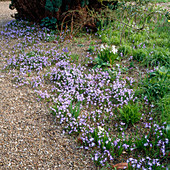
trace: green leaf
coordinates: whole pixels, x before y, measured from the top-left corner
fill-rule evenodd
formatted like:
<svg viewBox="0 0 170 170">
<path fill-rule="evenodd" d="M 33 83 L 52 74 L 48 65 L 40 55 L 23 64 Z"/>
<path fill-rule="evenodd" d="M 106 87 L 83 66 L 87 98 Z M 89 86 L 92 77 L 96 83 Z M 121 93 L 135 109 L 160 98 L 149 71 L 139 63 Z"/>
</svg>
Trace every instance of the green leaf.
<svg viewBox="0 0 170 170">
<path fill-rule="evenodd" d="M 51 12 L 54 10 L 53 3 L 52 4 L 51 0 L 46 0 L 45 9 Z"/>
</svg>

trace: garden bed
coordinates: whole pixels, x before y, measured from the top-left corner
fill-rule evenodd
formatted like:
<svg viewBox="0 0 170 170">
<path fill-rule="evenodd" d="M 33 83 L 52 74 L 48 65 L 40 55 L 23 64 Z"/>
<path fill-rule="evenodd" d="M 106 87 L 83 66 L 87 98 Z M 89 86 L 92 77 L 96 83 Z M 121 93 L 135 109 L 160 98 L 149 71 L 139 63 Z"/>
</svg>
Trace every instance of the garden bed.
<svg viewBox="0 0 170 170">
<path fill-rule="evenodd" d="M 157 16 L 149 20 L 146 27 L 142 31 L 138 32 L 133 29 L 138 25 L 132 26 L 132 29 L 113 23 L 108 26 L 104 25 L 96 34 L 92 34 L 88 28 L 77 35 L 68 40 L 69 30 L 61 33 L 51 31 L 46 28 L 42 29 L 25 21 L 15 22 L 15 21 L 8 24 L 1 33 L 1 45 L 5 49 L 1 51 L 1 55 L 6 61 L 4 68 L 6 72 L 10 71 L 14 78 L 14 83 L 20 88 L 26 85 L 37 94 L 37 99 L 47 105 L 50 112 L 54 115 L 56 122 L 63 128 L 64 132 L 70 135 L 76 140 L 79 147 L 91 152 L 93 160 L 98 167 L 111 168 L 116 164 L 123 162 L 125 167 L 129 166 L 129 169 L 164 169 L 168 164 L 169 146 L 168 148 L 169 138 L 167 128 L 169 124 L 169 80 L 169 49 L 169 23 L 165 17 L 160 16 L 160 22 L 153 24 Z"/>
</svg>

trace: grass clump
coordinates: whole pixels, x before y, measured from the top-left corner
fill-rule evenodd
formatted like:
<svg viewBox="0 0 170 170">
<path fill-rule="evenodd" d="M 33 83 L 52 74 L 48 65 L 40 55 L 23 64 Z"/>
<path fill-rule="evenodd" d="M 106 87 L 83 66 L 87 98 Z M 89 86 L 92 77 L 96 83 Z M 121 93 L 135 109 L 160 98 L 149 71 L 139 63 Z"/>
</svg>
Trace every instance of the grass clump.
<svg viewBox="0 0 170 170">
<path fill-rule="evenodd" d="M 160 67 L 162 68 L 158 68 L 154 71 L 149 72 L 147 76 L 143 81 L 142 79 L 142 83 L 140 87 L 142 91 L 141 93 L 147 96 L 149 102 L 156 101 L 164 97 L 165 95 L 165 94 L 169 93 L 169 89 L 170 83 L 168 69 L 164 68 L 166 67 Z"/>
<path fill-rule="evenodd" d="M 118 113 L 119 111 L 120 116 L 119 116 L 121 120 L 125 123 L 126 123 L 126 126 L 128 126 L 132 124 L 133 125 L 138 122 L 141 118 L 142 114 L 140 111 L 140 108 L 138 104 L 136 103 L 134 104 L 129 104 L 125 105 L 121 108 L 118 108 Z"/>
</svg>

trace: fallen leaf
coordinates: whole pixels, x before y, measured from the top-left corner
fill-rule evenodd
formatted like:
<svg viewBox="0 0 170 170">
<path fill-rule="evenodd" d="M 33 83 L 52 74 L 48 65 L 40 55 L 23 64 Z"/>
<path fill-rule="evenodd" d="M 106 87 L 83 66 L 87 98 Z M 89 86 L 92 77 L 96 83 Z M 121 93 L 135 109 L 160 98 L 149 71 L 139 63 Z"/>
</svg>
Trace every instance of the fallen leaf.
<svg viewBox="0 0 170 170">
<path fill-rule="evenodd" d="M 113 168 L 116 168 L 117 170 L 120 169 L 127 169 L 128 167 L 128 163 L 119 163 L 114 165 L 113 164 Z"/>
<path fill-rule="evenodd" d="M 83 140 L 81 138 L 81 132 L 77 138 L 77 143 L 83 144 Z"/>
<path fill-rule="evenodd" d="M 78 143 L 82 144 L 83 142 L 83 141 L 80 137 L 78 138 L 77 139 L 77 143 Z"/>
</svg>

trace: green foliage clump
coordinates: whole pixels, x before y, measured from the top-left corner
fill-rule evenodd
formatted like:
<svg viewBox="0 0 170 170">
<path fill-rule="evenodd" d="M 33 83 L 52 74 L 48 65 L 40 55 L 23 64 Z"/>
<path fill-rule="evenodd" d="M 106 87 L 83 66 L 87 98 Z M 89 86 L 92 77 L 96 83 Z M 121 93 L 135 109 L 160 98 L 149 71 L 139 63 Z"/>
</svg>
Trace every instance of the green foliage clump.
<svg viewBox="0 0 170 170">
<path fill-rule="evenodd" d="M 51 12 L 53 11 L 53 4 L 51 0 L 46 0 L 46 2 L 45 9 Z"/>
<path fill-rule="evenodd" d="M 88 51 L 92 54 L 95 50 L 95 46 L 91 46 L 91 44 L 88 49 Z"/>
<path fill-rule="evenodd" d="M 166 121 L 169 125 L 170 123 L 170 113 L 169 115 L 170 111 L 170 93 L 166 94 L 160 101 L 159 100 L 157 104 L 158 108 L 156 108 L 155 112 L 158 113 L 160 112 L 161 113 L 160 118 L 161 118 L 161 122 L 165 122 Z"/>
<path fill-rule="evenodd" d="M 62 6 L 62 0 L 51 0 L 53 1 L 49 0 L 46 0 L 45 9 L 51 12 L 58 12 L 60 7 Z"/>
<path fill-rule="evenodd" d="M 144 61 L 144 63 L 150 63 L 150 65 L 155 66 L 160 66 L 158 65 L 163 66 L 161 65 L 168 67 L 170 66 L 170 52 L 168 48 L 156 47 L 158 48 L 153 49 L 149 49 L 148 47 L 147 51 L 148 49 L 148 56 Z"/>
<path fill-rule="evenodd" d="M 85 7 L 84 6 L 89 4 L 89 0 L 81 0 L 81 7 Z"/>
<path fill-rule="evenodd" d="M 69 107 L 69 110 L 72 116 L 76 119 L 77 119 L 80 114 L 80 110 L 81 112 L 80 107 L 81 102 L 79 101 L 74 107 L 72 102 L 72 100 Z"/>
<path fill-rule="evenodd" d="M 126 44 L 127 45 L 123 45 L 119 47 L 118 52 L 123 54 L 124 56 L 128 55 L 132 55 L 133 54 L 133 50 L 132 47 Z"/>
<path fill-rule="evenodd" d="M 157 69 L 156 70 L 149 73 L 148 73 L 147 77 L 143 80 L 140 87 L 141 89 L 141 93 L 148 97 L 148 102 L 157 101 L 165 96 L 165 94 L 168 94 L 170 89 L 170 81 L 169 76 L 170 78 L 169 70 L 165 67 L 164 66 Z"/>
<path fill-rule="evenodd" d="M 57 19 L 53 17 L 51 18 L 47 17 L 41 20 L 41 24 L 40 25 L 44 27 L 46 27 L 50 29 L 56 29 L 56 27 Z"/>
<path fill-rule="evenodd" d="M 103 66 L 113 66 L 114 62 L 119 59 L 117 52 L 118 51 L 114 45 L 112 46 L 106 46 L 108 45 L 104 46 L 102 45 L 101 49 L 100 50 L 97 55 L 97 56 L 94 61 L 95 61 L 96 64 L 94 68 L 99 68 Z"/>
<path fill-rule="evenodd" d="M 164 15 L 166 16 L 169 21 L 170 19 L 170 12 L 169 11 Z"/>
<path fill-rule="evenodd" d="M 134 104 L 128 104 L 123 106 L 123 108 L 118 108 L 118 109 L 120 116 L 119 116 L 121 120 L 125 123 L 126 123 L 126 127 L 127 126 L 131 124 L 134 125 L 135 123 L 139 121 L 142 115 L 140 111 L 140 108 L 138 104 L 136 103 Z"/>
<path fill-rule="evenodd" d="M 120 45 L 120 37 L 116 36 L 112 36 L 110 39 L 110 43 L 116 45 Z"/>
<path fill-rule="evenodd" d="M 142 61 L 146 58 L 148 54 L 146 50 L 144 49 L 134 49 L 133 52 L 133 58 L 138 61 Z"/>
</svg>

